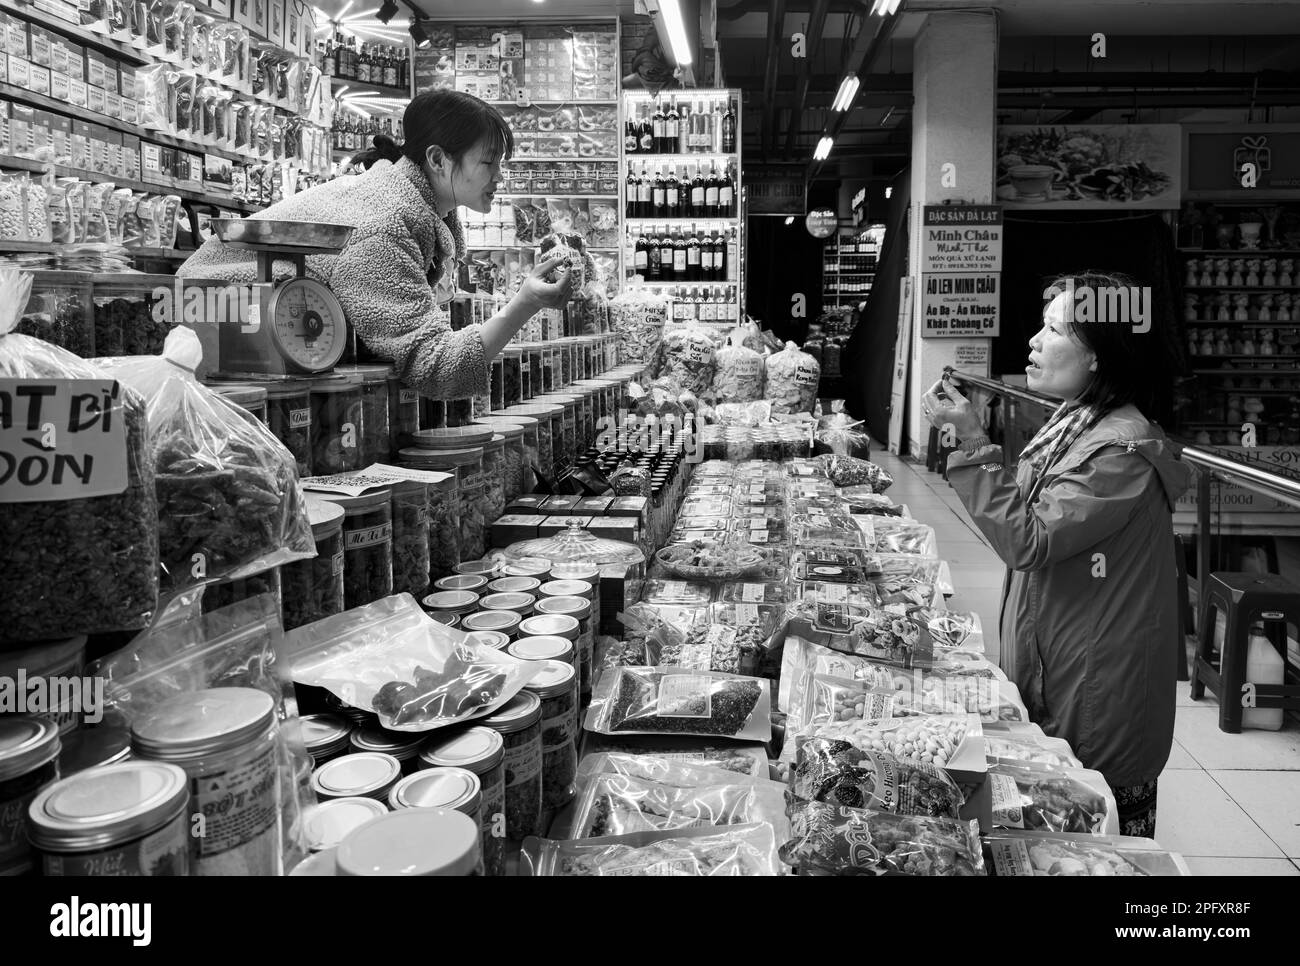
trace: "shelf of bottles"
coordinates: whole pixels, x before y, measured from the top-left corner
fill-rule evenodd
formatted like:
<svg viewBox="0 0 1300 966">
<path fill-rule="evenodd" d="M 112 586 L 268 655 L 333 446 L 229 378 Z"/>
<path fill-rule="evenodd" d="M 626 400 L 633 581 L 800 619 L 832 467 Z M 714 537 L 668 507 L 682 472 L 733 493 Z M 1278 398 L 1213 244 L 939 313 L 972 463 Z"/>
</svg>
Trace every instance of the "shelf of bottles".
<svg viewBox="0 0 1300 966">
<path fill-rule="evenodd" d="M 823 302 L 828 305 L 859 302 L 870 292 L 874 280 L 880 244 L 883 237 L 883 227 L 874 226 L 861 232 L 840 234 L 836 239 L 825 246 L 823 258 Z"/>
<path fill-rule="evenodd" d="M 330 79 L 331 91 L 336 100 L 332 129 L 332 146 L 334 161 L 342 161 L 370 146 L 375 135 L 386 134 L 400 142 L 403 138 L 401 112 L 411 95 L 412 66 L 410 46 L 364 42 L 355 37 L 344 38 L 340 33 L 325 41 L 321 51 L 322 70 Z"/>
<path fill-rule="evenodd" d="M 733 324 L 743 318 L 743 233 L 741 145 L 741 92 L 737 89 L 682 89 L 653 95 L 645 91 L 625 91 L 622 98 L 622 178 L 620 204 L 624 223 L 625 275 L 628 285 L 644 285 L 674 295 L 674 319 Z"/>
</svg>

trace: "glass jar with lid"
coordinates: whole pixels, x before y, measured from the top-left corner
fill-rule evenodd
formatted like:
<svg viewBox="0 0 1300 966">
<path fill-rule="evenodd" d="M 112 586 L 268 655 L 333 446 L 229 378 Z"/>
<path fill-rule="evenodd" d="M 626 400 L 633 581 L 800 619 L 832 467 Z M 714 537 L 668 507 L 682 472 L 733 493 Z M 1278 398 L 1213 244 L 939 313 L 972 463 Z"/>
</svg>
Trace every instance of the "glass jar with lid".
<svg viewBox="0 0 1300 966">
<path fill-rule="evenodd" d="M 482 795 L 481 818 L 481 835 L 486 875 L 503 876 L 506 872 L 504 838 L 493 834 L 497 823 L 504 820 L 505 772 L 505 745 L 501 734 L 489 728 L 474 726 L 447 736 L 437 733 L 426 741 L 419 756 L 421 769 L 464 768 L 478 776 Z"/>
<path fill-rule="evenodd" d="M 501 354 L 502 372 L 502 401 L 495 408 L 500 409 L 522 403 L 525 398 L 524 373 L 522 366 L 524 355 L 523 349 L 517 345 L 508 345 Z"/>
<path fill-rule="evenodd" d="M 501 562 L 500 569 L 501 575 L 509 577 L 524 577 L 535 578 L 541 583 L 550 578 L 551 562 L 538 557 L 525 557 Z"/>
<path fill-rule="evenodd" d="M 298 377 L 282 377 L 268 380 L 263 384 L 267 393 L 267 422 L 272 432 L 294 456 L 300 478 L 313 475 L 311 432 L 311 380 Z"/>
<path fill-rule="evenodd" d="M 335 849 L 350 832 L 371 820 L 387 814 L 389 810 L 385 804 L 374 799 L 361 797 L 346 797 L 327 800 L 316 805 L 307 812 L 304 819 L 305 835 L 309 849 L 313 854 Z"/>
<path fill-rule="evenodd" d="M 403 774 L 410 774 L 418 769 L 418 754 L 426 736 L 422 733 L 401 732 L 385 729 L 378 725 L 372 724 L 353 730 L 350 734 L 350 743 L 353 753 L 372 752 L 379 752 L 390 755 L 399 761 Z"/>
<path fill-rule="evenodd" d="M 312 492 L 306 492 L 304 501 L 317 555 L 310 559 L 291 562 L 280 568 L 282 592 L 282 611 L 285 631 L 343 612 L 345 608 L 344 572 L 345 558 L 343 530 L 345 511 L 343 507 Z"/>
<path fill-rule="evenodd" d="M 396 453 L 402 448 L 413 445 L 414 434 L 421 428 L 420 419 L 420 396 L 416 390 L 404 387 L 397 375 L 391 374 L 389 380 L 389 400 L 390 412 L 391 452 Z"/>
<path fill-rule="evenodd" d="M 589 564 L 598 567 L 601 577 L 602 621 L 606 612 L 611 616 L 637 601 L 645 574 L 646 557 L 643 551 L 634 544 L 597 537 L 582 527 L 580 521 L 572 520 L 564 531 L 554 536 L 520 541 L 505 548 L 503 555 L 507 561 L 524 557 L 540 557 L 553 563 L 552 575 L 558 577 L 558 564 Z"/>
<path fill-rule="evenodd" d="M 239 407 L 264 424 L 268 422 L 266 389 L 256 384 L 243 382 L 214 382 L 209 384 L 210 388 L 228 402 Z"/>
<path fill-rule="evenodd" d="M 477 445 L 451 449 L 421 450 L 419 456 L 424 467 L 456 473 L 461 531 L 461 556 L 473 559 L 482 556 L 485 550 L 490 509 L 487 505 L 486 482 L 483 465 L 483 446 Z M 404 450 L 401 455 L 404 459 L 411 455 L 412 450 Z"/>
<path fill-rule="evenodd" d="M 183 694 L 163 702 L 136 718 L 132 724 L 132 751 L 137 758 L 179 765 L 189 777 L 191 814 L 202 826 L 205 834 L 190 837 L 191 870 L 197 875 L 277 875 L 282 873 L 281 790 L 278 769 L 280 735 L 275 700 L 263 690 L 243 687 L 219 687 Z"/>
<path fill-rule="evenodd" d="M 562 452 L 564 441 L 564 409 L 563 405 L 530 403 L 506 409 L 500 414 L 508 417 L 521 416 L 537 419 L 538 425 L 538 458 L 534 466 L 541 473 L 552 477 L 556 474 L 558 454 Z"/>
<path fill-rule="evenodd" d="M 497 732 L 502 736 L 505 749 L 506 784 L 504 802 L 506 837 L 516 841 L 540 832 L 542 809 L 541 801 L 542 777 L 541 701 L 536 695 L 527 691 L 522 691 L 490 716 L 481 720 L 481 724 Z"/>
<path fill-rule="evenodd" d="M 485 413 L 493 409 L 502 408 L 505 404 L 505 368 L 503 355 L 498 355 L 491 363 L 488 400 L 489 405 L 482 411 Z"/>
<path fill-rule="evenodd" d="M 563 338 L 554 343 L 557 373 L 556 387 L 561 388 L 570 384 L 574 379 L 573 352 L 573 341 L 568 338 Z"/>
<path fill-rule="evenodd" d="M 423 597 L 422 605 L 432 615 L 447 614 L 462 618 L 479 610 L 480 595 L 474 591 L 464 590 L 440 590 Z"/>
<path fill-rule="evenodd" d="M 426 513 L 429 527 L 429 574 L 432 581 L 453 574 L 455 566 L 461 559 L 460 505 L 459 484 L 455 472 L 441 472 L 439 461 L 427 459 L 431 451 L 412 447 L 400 451 L 397 463 L 400 467 L 427 471 L 435 470 L 440 472 L 440 478 L 430 482 L 427 487 Z"/>
<path fill-rule="evenodd" d="M 445 401 L 420 394 L 418 398 L 419 418 L 419 429 L 434 429 L 443 428 L 447 426 Z"/>
<path fill-rule="evenodd" d="M 459 590 L 473 592 L 477 594 L 482 594 L 494 592 L 485 589 L 488 585 L 490 578 L 484 575 L 455 573 L 438 579 L 434 584 L 435 589 L 439 591 Z"/>
<path fill-rule="evenodd" d="M 463 398 L 449 400 L 445 401 L 446 424 L 447 428 L 465 427 L 473 421 L 475 412 L 474 398 L 472 396 Z"/>
<path fill-rule="evenodd" d="M 550 582 L 544 582 L 538 593 L 541 598 L 553 596 L 579 596 L 592 602 L 592 620 L 594 632 L 601 633 L 602 609 L 601 603 L 600 570 L 595 565 L 583 562 L 572 562 L 553 565 Z M 549 589 L 557 584 L 566 585 L 564 593 Z M 589 590 L 579 589 L 578 584 L 585 584 Z"/>
<path fill-rule="evenodd" d="M 185 876 L 196 872 L 191 855 L 191 784 L 184 769 L 175 764 L 155 761 L 128 761 L 83 771 L 52 784 L 36 797 L 25 814 L 31 845 L 40 859 L 41 872 L 46 876 Z"/>
<path fill-rule="evenodd" d="M 490 415 L 476 419 L 475 424 L 491 427 L 496 435 L 500 435 L 503 448 L 503 468 L 502 473 L 505 503 L 511 501 L 524 492 L 525 449 L 523 427 L 510 419 Z"/>
<path fill-rule="evenodd" d="M 343 525 L 344 553 L 344 587 L 345 607 L 349 609 L 371 603 L 393 593 L 392 528 L 391 487 L 380 487 L 356 496 L 337 494 L 321 494 L 321 498 L 342 506 L 345 514 Z"/>
<path fill-rule="evenodd" d="M 394 756 L 382 752 L 354 752 L 328 762 L 316 769 L 312 776 L 311 785 L 320 801 L 348 797 L 363 797 L 385 802 L 391 789 L 402 777 L 402 765 Z"/>
<path fill-rule="evenodd" d="M 579 626 L 579 634 L 575 644 L 578 659 L 574 662 L 581 674 L 580 687 L 583 694 L 590 694 L 592 687 L 592 664 L 595 638 L 593 629 L 591 600 L 578 596 L 548 596 L 538 601 L 536 612 L 540 615 L 562 615 L 576 619 Z"/>
<path fill-rule="evenodd" d="M 361 464 L 363 468 L 388 458 L 390 453 L 391 433 L 389 418 L 389 379 L 393 372 L 392 365 L 358 365 L 347 367 L 336 367 L 335 374 L 355 375 L 361 386 Z"/>
<path fill-rule="evenodd" d="M 493 579 L 488 585 L 488 593 L 495 594 L 529 594 L 535 596 L 542 583 L 538 578 L 529 576 L 508 576 Z"/>
<path fill-rule="evenodd" d="M 506 436 L 508 446 L 512 437 L 505 427 L 514 426 L 519 430 L 520 466 L 517 496 L 532 492 L 534 479 L 533 468 L 539 466 L 539 444 L 538 433 L 539 421 L 534 417 L 516 414 L 507 415 L 505 410 L 497 410 L 481 421 Z"/>
<path fill-rule="evenodd" d="M 390 813 L 366 823 L 349 834 L 339 846 L 335 857 L 340 876 L 469 876 L 481 874 L 483 860 L 481 852 L 479 827 L 467 816 L 451 809 L 429 808 L 412 808 Z"/>
<path fill-rule="evenodd" d="M 528 661 L 557 661 L 576 667 L 574 641 L 560 634 L 534 634 L 520 637 L 507 647 L 507 652 L 518 659 Z M 533 624 L 529 629 L 535 629 L 537 625 Z"/>
<path fill-rule="evenodd" d="M 420 769 L 404 778 L 391 790 L 388 803 L 394 811 L 410 808 L 450 808 L 473 819 L 477 827 L 481 829 L 482 791 L 479 777 L 470 770 L 457 767 L 442 767 L 430 769 Z"/>
<path fill-rule="evenodd" d="M 578 454 L 578 435 L 580 411 L 580 397 L 567 393 L 549 393 L 538 398 L 537 403 L 561 406 L 561 425 L 560 446 L 555 455 L 556 473 L 558 474 L 569 467 Z"/>
<path fill-rule="evenodd" d="M 419 480 L 403 480 L 392 484 L 393 547 L 392 552 L 393 580 L 393 593 L 409 593 L 418 598 L 428 591 L 430 580 L 430 522 L 428 516 L 428 484 Z"/>
<path fill-rule="evenodd" d="M 355 729 L 354 724 L 342 715 L 332 713 L 304 714 L 300 719 L 303 742 L 316 768 L 348 752 L 351 747 L 349 737 Z"/>
<path fill-rule="evenodd" d="M 522 616 L 514 611 L 486 609 L 465 615 L 461 620 L 460 628 L 467 633 L 488 632 L 501 634 L 511 641 L 517 633 Z"/>
<path fill-rule="evenodd" d="M 515 592 L 516 593 L 495 593 L 486 595 L 479 600 L 482 607 L 489 610 L 509 611 L 524 617 L 532 615 L 536 598 L 532 594 Z"/>
<path fill-rule="evenodd" d="M 538 395 L 558 391 L 557 374 L 558 363 L 554 344 L 543 343 L 538 345 L 537 354 L 541 376 L 540 385 L 534 379 L 534 395 Z"/>
<path fill-rule="evenodd" d="M 17 875 L 26 871 L 33 865 L 33 857 L 27 834 L 28 808 L 41 791 L 59 778 L 60 733 L 56 721 L 33 715 L 0 715 L 0 814 L 7 818 L 0 826 L 0 873 Z"/>
<path fill-rule="evenodd" d="M 495 432 L 490 439 L 483 444 L 483 471 L 485 492 L 486 526 L 490 524 L 505 513 L 508 469 L 506 458 L 505 435 Z"/>
<path fill-rule="evenodd" d="M 578 676 L 574 666 L 561 660 L 547 659 L 544 668 L 525 685 L 525 690 L 541 699 L 542 763 L 542 806 L 544 810 L 558 810 L 574 798 L 577 768 L 578 712 L 579 707 Z"/>
<path fill-rule="evenodd" d="M 313 378 L 311 385 L 311 406 L 310 429 L 312 445 L 312 468 L 315 475 L 334 475 L 360 469 L 369 464 L 363 462 L 363 424 L 362 411 L 363 389 L 360 376 L 337 373 Z"/>
</svg>

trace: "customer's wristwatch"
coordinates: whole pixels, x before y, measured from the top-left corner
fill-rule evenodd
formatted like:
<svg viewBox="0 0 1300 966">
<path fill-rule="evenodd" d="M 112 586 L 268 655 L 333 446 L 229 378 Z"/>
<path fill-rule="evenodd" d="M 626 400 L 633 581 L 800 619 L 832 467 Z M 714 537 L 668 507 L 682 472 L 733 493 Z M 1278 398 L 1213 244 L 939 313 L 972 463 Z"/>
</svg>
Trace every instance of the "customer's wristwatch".
<svg viewBox="0 0 1300 966">
<path fill-rule="evenodd" d="M 962 453 L 968 457 L 973 456 L 977 451 L 983 447 L 992 445 L 990 438 L 986 435 L 979 435 L 961 443 L 959 448 Z"/>
</svg>

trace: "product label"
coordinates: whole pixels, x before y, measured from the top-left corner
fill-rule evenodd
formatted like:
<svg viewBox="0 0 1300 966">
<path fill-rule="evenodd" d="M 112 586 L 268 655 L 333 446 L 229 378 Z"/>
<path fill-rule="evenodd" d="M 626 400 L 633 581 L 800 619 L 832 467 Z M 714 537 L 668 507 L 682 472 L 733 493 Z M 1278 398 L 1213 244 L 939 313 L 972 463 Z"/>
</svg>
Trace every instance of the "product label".
<svg viewBox="0 0 1300 966">
<path fill-rule="evenodd" d="M 0 503 L 61 501 L 122 493 L 128 485 L 126 430 L 120 386 L 114 380 L 0 379 Z"/>
<path fill-rule="evenodd" d="M 573 742 L 575 737 L 574 728 L 576 721 L 572 708 L 570 707 L 549 717 L 544 717 L 542 721 L 543 755 L 550 755 L 562 749 Z M 555 707 L 563 707 L 563 702 L 557 699 L 545 703 Z M 544 711 L 549 709 L 544 707 Z"/>
<path fill-rule="evenodd" d="M 269 747 L 244 765 L 223 772 L 190 778 L 193 807 L 203 817 L 202 834 L 193 837 L 201 875 L 229 874 L 237 869 L 245 874 L 274 874 L 279 861 L 277 835 L 279 812 L 279 784 L 274 747 Z M 220 858 L 223 854 L 246 847 L 244 854 Z"/>
<path fill-rule="evenodd" d="M 842 605 L 819 602 L 816 610 L 815 625 L 818 629 L 834 633 L 846 633 L 850 631 L 852 626 L 847 609 Z"/>
<path fill-rule="evenodd" d="M 796 365 L 794 377 L 795 384 L 801 386 L 817 386 L 820 376 L 818 368 L 801 363 Z"/>
<path fill-rule="evenodd" d="M 417 391 L 402 388 L 399 392 L 399 405 L 406 405 L 417 404 L 419 399 L 419 395 Z"/>
<path fill-rule="evenodd" d="M 506 786 L 511 787 L 533 781 L 540 775 L 542 764 L 542 744 L 540 738 L 529 740 L 520 740 L 518 735 L 507 735 L 504 762 L 506 774 Z M 515 743 L 512 748 L 512 739 Z"/>
<path fill-rule="evenodd" d="M 710 361 L 712 354 L 712 348 L 694 344 L 688 344 L 682 348 L 682 360 L 689 363 L 704 363 Z"/>
<path fill-rule="evenodd" d="M 311 425 L 311 412 L 310 408 L 289 410 L 289 427 L 292 429 L 309 429 Z"/>
<path fill-rule="evenodd" d="M 696 718 L 711 718 L 711 678 L 706 675 L 686 674 L 668 674 L 661 679 L 658 691 L 655 714 L 661 717 Z"/>
<path fill-rule="evenodd" d="M 989 782 L 992 802 L 992 819 L 995 826 L 1010 828 L 1025 828 L 1021 796 L 1017 783 L 1011 775 L 1001 774 L 989 774 L 987 777 Z"/>
<path fill-rule="evenodd" d="M 88 88 L 85 81 L 74 77 L 70 77 L 69 82 L 69 88 L 68 101 L 72 106 L 86 107 L 88 99 Z"/>
<path fill-rule="evenodd" d="M 742 585 L 741 596 L 741 600 L 747 602 L 756 603 L 764 601 L 766 597 L 766 588 L 764 584 L 756 583 L 746 583 Z"/>
<path fill-rule="evenodd" d="M 1034 874 L 1033 864 L 1031 860 L 1027 843 L 1022 841 L 1010 841 L 1000 840 L 991 843 L 993 862 L 997 876 L 1028 876 Z"/>
<path fill-rule="evenodd" d="M 847 585 L 843 584 L 821 584 L 818 588 L 821 597 L 824 602 L 836 604 L 842 604 L 847 605 L 849 598 L 849 590 Z"/>
<path fill-rule="evenodd" d="M 333 577 L 340 577 L 344 573 L 345 559 L 345 554 L 341 551 L 331 558 L 331 572 Z"/>
<path fill-rule="evenodd" d="M 391 542 L 392 538 L 392 526 L 390 522 L 378 526 L 352 531 L 346 531 L 344 535 L 345 541 L 345 549 L 350 551 Z"/>
<path fill-rule="evenodd" d="M 46 854 L 44 862 L 44 873 L 49 876 L 175 876 L 185 875 L 188 865 L 186 860 L 189 847 L 187 835 L 189 815 L 183 812 L 161 829 L 123 847 L 93 853 L 62 855 Z"/>
<path fill-rule="evenodd" d="M 690 858 L 678 858 L 662 860 L 646 864 L 640 864 L 609 869 L 601 867 L 597 867 L 597 875 L 604 876 L 689 876 L 697 874 L 696 863 Z"/>
</svg>

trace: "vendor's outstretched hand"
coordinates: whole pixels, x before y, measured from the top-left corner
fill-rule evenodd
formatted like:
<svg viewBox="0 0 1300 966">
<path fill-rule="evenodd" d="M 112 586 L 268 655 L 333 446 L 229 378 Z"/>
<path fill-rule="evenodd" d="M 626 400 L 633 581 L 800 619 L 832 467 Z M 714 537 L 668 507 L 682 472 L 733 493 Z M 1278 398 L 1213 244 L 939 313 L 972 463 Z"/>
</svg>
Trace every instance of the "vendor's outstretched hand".
<svg viewBox="0 0 1300 966">
<path fill-rule="evenodd" d="M 927 420 L 942 433 L 948 431 L 960 441 L 983 435 L 984 429 L 968 398 L 961 394 L 955 385 L 944 376 L 922 396 L 922 410 Z"/>
</svg>

